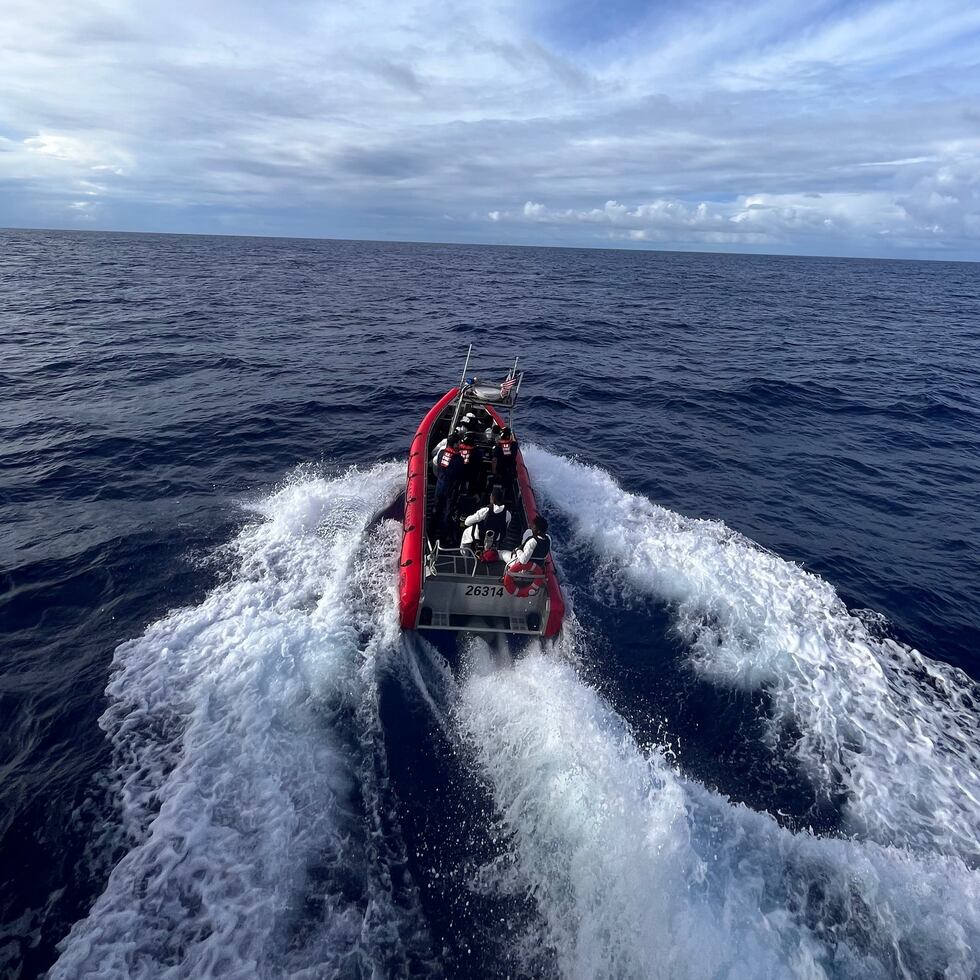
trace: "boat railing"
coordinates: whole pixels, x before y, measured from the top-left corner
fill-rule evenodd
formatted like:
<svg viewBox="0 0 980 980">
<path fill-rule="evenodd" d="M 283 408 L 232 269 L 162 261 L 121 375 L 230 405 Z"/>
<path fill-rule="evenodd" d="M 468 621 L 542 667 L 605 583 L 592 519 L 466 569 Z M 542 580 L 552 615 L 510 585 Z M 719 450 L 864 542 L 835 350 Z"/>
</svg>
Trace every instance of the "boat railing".
<svg viewBox="0 0 980 980">
<path fill-rule="evenodd" d="M 455 548 L 443 547 L 438 540 L 431 546 L 426 563 L 426 576 L 445 575 L 454 575 L 476 577 L 481 565 L 486 566 L 471 548 L 463 545 Z"/>
</svg>

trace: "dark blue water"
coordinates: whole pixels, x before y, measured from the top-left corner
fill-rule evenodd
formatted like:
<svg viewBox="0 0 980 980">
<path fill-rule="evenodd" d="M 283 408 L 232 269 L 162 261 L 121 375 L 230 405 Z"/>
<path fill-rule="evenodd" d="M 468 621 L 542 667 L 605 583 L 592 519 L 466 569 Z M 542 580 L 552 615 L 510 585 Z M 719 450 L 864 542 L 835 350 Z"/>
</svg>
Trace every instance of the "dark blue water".
<svg viewBox="0 0 980 980">
<path fill-rule="evenodd" d="M 812 968 L 831 976 L 969 976 L 979 969 L 977 724 L 980 443 L 980 269 L 973 264 L 21 231 L 0 233 L 0 835 L 0 973 L 35 977 L 61 958 L 58 976 L 407 975 L 773 975 Z M 479 645 L 405 644 L 390 633 L 398 487 L 406 446 L 424 410 L 456 380 L 468 342 L 488 369 L 519 353 L 528 374 L 515 421 L 555 537 L 576 623 L 559 651 L 518 651 L 514 667 Z"/>
</svg>

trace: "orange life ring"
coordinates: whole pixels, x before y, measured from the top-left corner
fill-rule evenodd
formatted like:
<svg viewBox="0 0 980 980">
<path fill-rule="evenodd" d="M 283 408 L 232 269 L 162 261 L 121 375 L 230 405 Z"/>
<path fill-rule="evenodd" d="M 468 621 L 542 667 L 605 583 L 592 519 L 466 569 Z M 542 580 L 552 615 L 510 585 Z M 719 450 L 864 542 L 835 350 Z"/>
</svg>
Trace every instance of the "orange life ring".
<svg viewBox="0 0 980 980">
<path fill-rule="evenodd" d="M 544 584 L 546 575 L 543 567 L 535 563 L 516 562 L 509 565 L 505 570 L 503 578 L 503 586 L 509 594 L 515 597 L 523 598 L 535 595 Z"/>
</svg>

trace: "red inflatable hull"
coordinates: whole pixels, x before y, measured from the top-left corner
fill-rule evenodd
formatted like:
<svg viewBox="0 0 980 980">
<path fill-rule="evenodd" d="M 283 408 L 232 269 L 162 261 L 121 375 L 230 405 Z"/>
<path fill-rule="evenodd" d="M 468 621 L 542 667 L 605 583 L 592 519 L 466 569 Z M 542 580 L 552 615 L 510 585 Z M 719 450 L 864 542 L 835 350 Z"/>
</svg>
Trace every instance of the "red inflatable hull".
<svg viewBox="0 0 980 980">
<path fill-rule="evenodd" d="M 422 590 L 423 550 L 425 519 L 425 494 L 428 438 L 430 430 L 449 403 L 457 396 L 458 388 L 453 388 L 430 409 L 420 424 L 412 441 L 408 461 L 402 543 L 399 572 L 400 623 L 403 629 L 411 630 L 416 628 Z M 553 560 L 550 554 L 545 563 L 546 585 L 550 601 L 548 619 L 542 635 L 551 638 L 559 633 L 564 616 L 565 606 Z M 517 476 L 525 512 L 529 523 L 537 516 L 538 510 L 523 456 L 519 450 L 517 460 Z M 494 409 L 488 406 L 488 410 L 500 426 L 506 423 Z"/>
<path fill-rule="evenodd" d="M 400 621 L 403 629 L 415 629 L 418 617 L 418 608 L 421 595 L 425 509 L 425 484 L 427 460 L 427 443 L 429 431 L 441 413 L 457 394 L 458 388 L 453 388 L 426 414 L 416 432 L 411 444 L 408 462 L 402 544 L 399 573 Z"/>
</svg>

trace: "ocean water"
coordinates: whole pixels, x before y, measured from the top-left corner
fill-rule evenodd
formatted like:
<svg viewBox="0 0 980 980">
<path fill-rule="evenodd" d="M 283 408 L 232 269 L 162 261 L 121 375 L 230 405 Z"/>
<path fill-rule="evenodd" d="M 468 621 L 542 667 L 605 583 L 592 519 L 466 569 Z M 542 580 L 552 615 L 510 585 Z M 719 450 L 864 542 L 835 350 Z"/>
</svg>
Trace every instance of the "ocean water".
<svg viewBox="0 0 980 980">
<path fill-rule="evenodd" d="M 587 977 L 974 977 L 980 974 L 980 557 L 980 267 L 968 264 L 54 232 L 3 231 L 0 246 L 0 975 L 13 977 L 552 976 Z M 488 374 L 518 353 L 528 373 L 515 419 L 541 506 L 549 515 L 572 613 L 556 645 L 400 634 L 393 571 L 406 447 L 424 410 L 457 380 L 468 342 Z"/>
</svg>

